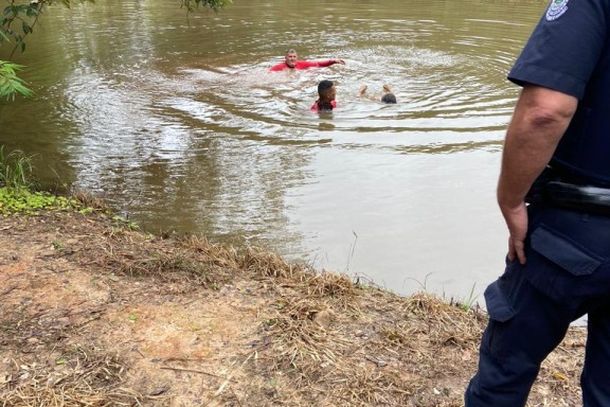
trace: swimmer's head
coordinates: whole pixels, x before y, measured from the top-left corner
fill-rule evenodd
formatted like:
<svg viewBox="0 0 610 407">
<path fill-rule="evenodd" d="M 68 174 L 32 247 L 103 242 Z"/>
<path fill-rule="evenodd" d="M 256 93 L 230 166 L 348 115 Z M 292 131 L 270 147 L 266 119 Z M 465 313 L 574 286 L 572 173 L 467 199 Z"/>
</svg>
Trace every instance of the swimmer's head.
<svg viewBox="0 0 610 407">
<path fill-rule="evenodd" d="M 333 82 L 329 80 L 322 80 L 318 85 L 318 90 L 319 98 L 316 102 L 319 111 L 332 111 L 334 107 L 333 101 L 335 100 L 336 92 L 335 86 Z"/>
<path fill-rule="evenodd" d="M 386 93 L 381 97 L 381 101 L 382 103 L 391 104 L 396 104 L 397 102 L 396 96 L 392 93 Z"/>
<path fill-rule="evenodd" d="M 286 65 L 290 68 L 294 68 L 296 64 L 298 57 L 296 50 L 292 49 L 288 49 L 285 56 L 285 61 Z"/>
<path fill-rule="evenodd" d="M 327 101 L 331 101 L 335 99 L 336 93 L 336 89 L 333 81 L 327 80 L 322 80 L 318 85 L 318 93 L 321 100 Z"/>
</svg>

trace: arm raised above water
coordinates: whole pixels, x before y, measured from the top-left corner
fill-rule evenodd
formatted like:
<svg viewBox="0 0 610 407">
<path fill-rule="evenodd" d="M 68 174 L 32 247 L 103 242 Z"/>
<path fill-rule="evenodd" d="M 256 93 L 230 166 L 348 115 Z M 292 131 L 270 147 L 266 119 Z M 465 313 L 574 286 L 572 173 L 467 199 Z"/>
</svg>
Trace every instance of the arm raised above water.
<svg viewBox="0 0 610 407">
<path fill-rule="evenodd" d="M 297 64 L 297 68 L 300 69 L 305 69 L 315 67 L 327 67 L 331 66 L 335 64 L 345 64 L 345 62 L 341 59 L 328 59 L 330 60 L 312 61 L 299 61 Z"/>
</svg>

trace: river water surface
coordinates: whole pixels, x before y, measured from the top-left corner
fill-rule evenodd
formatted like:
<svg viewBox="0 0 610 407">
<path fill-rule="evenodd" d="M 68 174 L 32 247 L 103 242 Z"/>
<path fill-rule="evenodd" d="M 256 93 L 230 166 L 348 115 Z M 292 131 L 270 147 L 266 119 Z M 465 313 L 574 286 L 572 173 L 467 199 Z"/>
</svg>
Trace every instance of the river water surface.
<svg viewBox="0 0 610 407">
<path fill-rule="evenodd" d="M 420 288 L 463 299 L 473 288 L 476 296 L 502 269 L 507 237 L 494 198 L 502 139 L 518 90 L 504 79 L 545 5 L 540 1 L 392 0 L 239 0 L 218 14 L 202 11 L 187 17 L 175 0 L 105 0 L 73 8 L 52 7 L 40 21 L 25 53 L 11 59 L 28 66 L 24 75 L 37 93 L 33 99 L 0 104 L 0 143 L 36 155 L 36 167 L 45 182 L 66 184 L 107 198 L 113 206 L 151 231 L 201 232 L 218 240 L 264 245 L 292 258 L 308 260 L 320 268 L 362 275 L 391 290 L 406 294 Z M 306 59 L 343 58 L 347 65 L 296 72 L 266 72 L 291 47 Z M 319 79 L 336 80 L 339 109 L 321 117 L 309 111 Z M 398 105 L 386 105 L 356 96 L 361 85 L 366 83 L 373 94 L 389 83 L 398 97 Z M 6 46 L 0 50 L 0 59 L 8 59 Z"/>
</svg>

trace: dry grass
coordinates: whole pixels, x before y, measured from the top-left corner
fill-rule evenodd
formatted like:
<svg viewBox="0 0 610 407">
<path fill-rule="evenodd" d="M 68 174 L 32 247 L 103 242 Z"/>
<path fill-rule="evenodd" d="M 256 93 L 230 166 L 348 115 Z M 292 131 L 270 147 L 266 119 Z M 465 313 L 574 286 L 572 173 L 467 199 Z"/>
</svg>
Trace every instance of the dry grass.
<svg viewBox="0 0 610 407">
<path fill-rule="evenodd" d="M 94 195 L 88 192 L 78 190 L 71 193 L 70 196 L 79 202 L 85 207 L 90 208 L 97 210 L 108 211 L 111 209 L 106 202 L 101 198 Z"/>
<path fill-rule="evenodd" d="M 180 281 L 208 288 L 216 288 L 227 279 L 227 275 L 219 275 L 215 270 L 204 263 L 199 262 L 187 256 L 180 252 L 172 253 L 157 254 L 156 257 L 132 259 L 126 257 L 115 251 L 112 255 L 107 256 L 104 261 L 112 269 L 117 273 L 131 276 L 148 277 L 155 277 L 164 282 Z"/>
<path fill-rule="evenodd" d="M 264 277 L 271 277 L 275 279 L 291 280 L 300 279 L 303 274 L 309 271 L 309 267 L 301 264 L 292 264 L 287 262 L 280 256 L 275 253 L 269 252 L 259 248 L 253 247 L 248 247 L 243 254 L 239 258 L 239 267 L 243 270 L 251 273 L 257 276 Z"/>
<path fill-rule="evenodd" d="M 235 269 L 234 264 L 230 259 L 230 249 L 224 249 L 220 246 L 208 245 L 206 241 L 192 237 L 187 240 L 177 241 L 151 236 L 124 228 L 111 227 L 107 229 L 103 237 L 99 236 L 81 253 L 84 257 L 82 261 L 88 261 L 94 256 L 94 262 L 103 272 L 136 277 L 154 278 L 162 282 L 176 282 L 193 287 L 200 287 L 216 289 L 231 279 Z"/>
<path fill-rule="evenodd" d="M 321 273 L 309 272 L 304 279 L 305 286 L 304 289 L 308 297 L 321 298 L 327 297 L 353 299 L 359 294 L 357 288 L 349 277 L 345 275 L 325 272 Z"/>
<path fill-rule="evenodd" d="M 56 406 L 74 407 L 89 406 L 128 406 L 141 405 L 146 398 L 130 389 L 121 387 L 127 369 L 115 355 L 110 355 L 94 348 L 76 347 L 58 357 L 55 362 L 55 366 L 44 365 L 33 363 L 29 365 L 19 364 L 13 360 L 14 367 L 13 371 L 4 377 L 0 385 L 1 407 L 23 407 Z"/>
<path fill-rule="evenodd" d="M 178 240 L 178 244 L 185 249 L 202 256 L 210 263 L 218 267 L 228 269 L 238 269 L 240 266 L 240 255 L 235 247 L 210 243 L 207 238 L 195 235 L 189 235 Z"/>
<path fill-rule="evenodd" d="M 80 268 L 95 275 L 118 275 L 120 279 L 109 298 L 119 298 L 129 310 L 134 297 L 116 290 L 129 290 L 132 282 L 155 281 L 132 292 L 148 291 L 139 300 L 164 304 L 167 298 L 163 290 L 151 291 L 151 286 L 179 284 L 190 289 L 180 292 L 180 303 L 189 304 L 197 300 L 195 311 L 209 307 L 201 290 L 232 287 L 218 293 L 229 309 L 245 318 L 252 318 L 252 332 L 246 348 L 237 346 L 222 338 L 223 346 L 236 346 L 232 355 L 222 362 L 232 365 L 199 367 L 186 364 L 175 380 L 192 380 L 186 384 L 194 389 L 202 386 L 202 377 L 209 381 L 212 405 L 243 406 L 387 406 L 448 407 L 461 406 L 463 389 L 476 368 L 478 343 L 487 317 L 477 309 L 467 310 L 425 293 L 404 297 L 354 282 L 346 275 L 316 272 L 306 265 L 288 263 L 276 254 L 250 247 L 240 249 L 211 243 L 197 236 L 164 239 L 117 227 L 110 219 L 99 216 L 83 217 L 67 214 L 56 214 L 40 223 L 15 219 L 13 229 L 19 246 L 27 245 L 33 231 L 65 242 L 64 236 L 81 236 L 77 244 L 53 255 L 62 259 L 62 267 Z M 0 345 L 15 351 L 32 337 L 42 338 L 44 352 L 59 352 L 60 364 L 44 364 L 39 350 L 33 349 L 38 359 L 13 353 L 13 368 L 0 386 L 0 406 L 90 405 L 95 406 L 148 405 L 157 403 L 150 393 L 126 384 L 126 372 L 138 376 L 128 363 L 99 348 L 71 350 L 68 339 L 75 331 L 43 321 L 25 303 L 8 310 L 13 314 L 0 317 Z M 530 406 L 551 406 L 574 405 L 578 403 L 578 378 L 583 350 L 583 334 L 572 332 L 564 343 L 543 366 L 539 380 L 531 395 Z M 193 331 L 177 332 L 176 337 L 190 335 L 204 341 L 208 327 L 192 322 Z M 146 318 L 147 328 L 154 333 L 155 315 Z M 247 281 L 247 289 L 238 289 L 239 281 Z M 172 321 L 172 315 L 164 315 L 165 321 Z"/>
<path fill-rule="evenodd" d="M 317 388 L 324 389 L 324 401 L 315 401 L 316 405 L 367 406 L 445 405 L 460 405 L 461 393 L 446 390 L 439 384 L 437 389 L 430 387 L 430 380 L 439 381 L 456 374 L 463 376 L 463 367 L 460 373 L 455 363 L 456 355 L 463 351 L 475 352 L 483 321 L 482 315 L 473 311 L 467 313 L 430 295 L 422 294 L 404 298 L 373 289 L 357 288 L 343 276 L 328 277 L 321 273 L 299 283 L 303 286 L 295 290 L 296 282 L 283 291 L 297 293 L 292 296 L 281 297 L 276 301 L 277 315 L 261 326 L 266 339 L 258 350 L 261 359 L 265 361 L 256 373 L 272 377 L 283 374 L 288 376 L 291 389 L 304 398 Z M 347 298 L 349 301 L 335 301 L 337 296 Z"/>
</svg>

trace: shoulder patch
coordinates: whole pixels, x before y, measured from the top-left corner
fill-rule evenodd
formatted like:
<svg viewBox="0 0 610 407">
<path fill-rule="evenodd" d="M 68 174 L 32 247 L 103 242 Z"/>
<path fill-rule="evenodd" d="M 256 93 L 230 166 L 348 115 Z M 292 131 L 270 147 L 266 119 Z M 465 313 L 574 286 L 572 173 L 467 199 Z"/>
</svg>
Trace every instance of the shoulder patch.
<svg viewBox="0 0 610 407">
<path fill-rule="evenodd" d="M 552 1 L 547 10 L 546 15 L 546 21 L 552 21 L 556 20 L 562 16 L 568 9 L 568 4 L 569 0 L 552 0 Z"/>
</svg>

